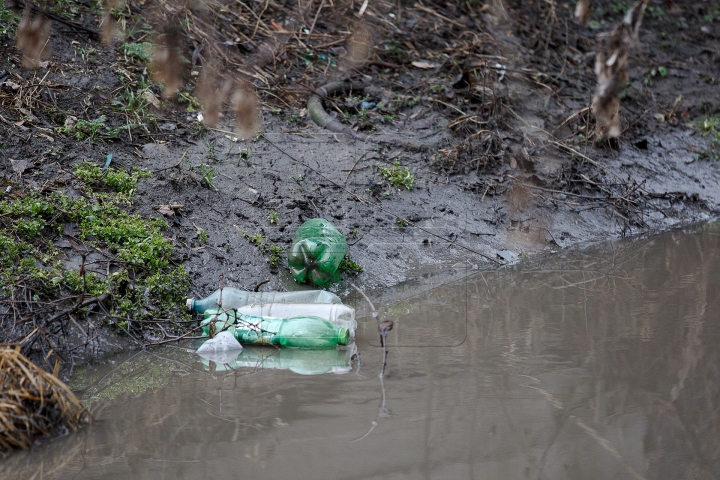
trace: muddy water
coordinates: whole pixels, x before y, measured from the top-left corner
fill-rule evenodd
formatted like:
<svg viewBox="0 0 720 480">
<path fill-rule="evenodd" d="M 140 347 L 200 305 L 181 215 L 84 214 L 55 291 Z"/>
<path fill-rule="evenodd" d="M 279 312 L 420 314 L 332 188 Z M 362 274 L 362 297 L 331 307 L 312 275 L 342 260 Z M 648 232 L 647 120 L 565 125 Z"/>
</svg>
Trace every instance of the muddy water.
<svg viewBox="0 0 720 480">
<path fill-rule="evenodd" d="M 344 352 L 305 358 L 297 353 L 266 360 L 267 350 L 251 350 L 224 365 L 205 362 L 182 348 L 130 353 L 78 371 L 71 382 L 91 405 L 97 422 L 89 428 L 29 454 L 19 454 L 0 464 L 1 478 L 148 479 L 304 478 L 653 479 L 720 479 L 720 228 L 708 226 L 696 231 L 616 243 L 530 267 L 467 276 L 453 283 L 430 288 L 431 281 L 400 287 L 376 299 L 385 317 L 396 321 L 389 338 L 389 365 L 385 381 L 378 379 L 380 357 L 373 320 L 359 302 L 358 345 L 362 366 L 353 365 Z"/>
</svg>

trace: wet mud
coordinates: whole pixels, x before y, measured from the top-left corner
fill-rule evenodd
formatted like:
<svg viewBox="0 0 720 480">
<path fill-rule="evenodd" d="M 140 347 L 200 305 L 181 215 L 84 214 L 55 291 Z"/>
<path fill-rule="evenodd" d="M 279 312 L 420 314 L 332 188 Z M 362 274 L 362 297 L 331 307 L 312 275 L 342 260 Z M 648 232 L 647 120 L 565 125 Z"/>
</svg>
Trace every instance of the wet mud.
<svg viewBox="0 0 720 480">
<path fill-rule="evenodd" d="M 715 137 L 693 123 L 719 114 L 720 22 L 702 20 L 713 12 L 692 2 L 677 2 L 678 10 L 648 14 L 631 60 L 630 79 L 621 109 L 623 132 L 618 142 L 595 141 L 588 109 L 595 85 L 593 62 L 598 33 L 609 30 L 623 15 L 611 12 L 611 2 L 599 2 L 588 28 L 573 20 L 571 7 L 537 2 L 492 2 L 475 12 L 449 4 L 432 9 L 378 4 L 373 18 L 396 19 L 372 24 L 385 36 L 375 47 L 373 61 L 344 76 L 367 85 L 366 102 L 401 101 L 403 107 L 382 118 L 371 110 L 372 129 L 358 120 L 354 126 L 367 135 L 362 141 L 318 127 L 309 117 L 306 102 L 312 91 L 341 75 L 310 68 L 288 50 L 264 67 L 275 84 L 258 84 L 263 133 L 252 140 L 239 140 L 229 114 L 212 128 L 198 132 L 197 112 L 176 101 L 151 109 L 156 119 L 147 131 L 122 131 L 118 138 L 78 141 L 53 129 L 70 115 L 90 119 L 113 106 L 119 91 L 130 78 L 148 73 L 145 67 L 82 33 L 54 23 L 51 30 L 52 56 L 35 72 L 23 71 L 19 54 L 8 38 L 0 48 L 10 81 L 2 85 L 0 174 L 6 191 L 73 189 L 72 166 L 86 159 L 101 166 L 109 153 L 115 168 L 149 170 L 154 175 L 140 181 L 131 211 L 168 221 L 167 235 L 176 247 L 175 263 L 185 265 L 193 281 L 188 296 L 203 297 L 222 284 L 250 290 L 268 278 L 262 290 L 296 289 L 283 260 L 277 270 L 247 237 L 256 233 L 287 251 L 297 228 L 308 218 L 325 217 L 347 236 L 350 255 L 365 271 L 358 276 L 347 275 L 332 290 L 348 296 L 351 281 L 374 293 L 407 282 L 477 270 L 491 270 L 535 256 L 555 255 L 588 243 L 661 231 L 716 217 L 720 208 L 720 165 L 713 157 Z M 392 185 L 379 171 L 396 163 L 409 169 L 415 181 L 411 189 Z M 402 55 L 400 30 L 385 23 L 407 27 L 415 48 Z M 347 98 L 323 99 L 327 112 L 347 110 Z M 316 32 L 336 32 L 334 22 L 321 11 Z M 89 62 L 77 43 L 95 48 L 96 62 Z M 110 115 L 107 128 L 115 128 L 130 120 Z M 391 144 L 401 137 L 419 148 Z M 86 14 L 81 21 L 92 27 L 95 18 Z M 426 59 L 436 54 L 442 63 Z"/>
</svg>

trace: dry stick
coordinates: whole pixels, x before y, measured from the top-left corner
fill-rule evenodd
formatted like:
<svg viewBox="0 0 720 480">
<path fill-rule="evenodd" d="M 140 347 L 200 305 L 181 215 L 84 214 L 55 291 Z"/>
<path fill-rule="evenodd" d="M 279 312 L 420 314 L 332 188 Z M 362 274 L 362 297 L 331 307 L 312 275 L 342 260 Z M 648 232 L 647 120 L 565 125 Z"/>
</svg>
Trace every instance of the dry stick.
<svg viewBox="0 0 720 480">
<path fill-rule="evenodd" d="M 398 219 L 402 218 L 406 221 L 408 225 L 418 229 L 427 234 L 475 254 L 498 265 L 503 265 L 503 263 L 489 256 L 469 247 L 455 242 L 450 239 L 437 234 L 408 220 L 376 203 L 370 201 L 363 198 L 331 179 L 314 168 L 294 157 L 282 149 L 273 142 L 263 132 L 262 136 L 268 143 L 295 162 L 310 170 L 346 193 L 354 197 L 359 202 L 364 203 Z"/>
<path fill-rule="evenodd" d="M 372 311 L 372 315 L 376 320 L 378 324 L 378 329 L 380 337 L 381 346 L 383 347 L 383 358 L 380 376 L 381 380 L 384 376 L 385 370 L 387 363 L 387 353 L 386 338 L 389 331 L 392 330 L 394 323 L 391 321 L 381 321 L 377 312 L 372 302 L 364 292 L 354 284 L 350 285 L 361 294 L 369 304 Z"/>
<path fill-rule="evenodd" d="M 86 306 L 96 303 L 101 303 L 105 301 L 110 295 L 109 293 L 105 293 L 98 297 L 94 297 L 81 302 L 77 304 L 72 308 L 59 313 L 51 317 L 44 323 L 49 324 L 63 317 L 63 316 L 75 313 L 77 310 Z"/>
<path fill-rule="evenodd" d="M 310 38 L 314 30 L 316 23 L 317 20 L 321 11 L 325 4 L 326 0 L 322 0 L 320 5 L 313 20 L 312 24 L 307 35 L 307 37 L 306 41 L 309 45 Z"/>
</svg>

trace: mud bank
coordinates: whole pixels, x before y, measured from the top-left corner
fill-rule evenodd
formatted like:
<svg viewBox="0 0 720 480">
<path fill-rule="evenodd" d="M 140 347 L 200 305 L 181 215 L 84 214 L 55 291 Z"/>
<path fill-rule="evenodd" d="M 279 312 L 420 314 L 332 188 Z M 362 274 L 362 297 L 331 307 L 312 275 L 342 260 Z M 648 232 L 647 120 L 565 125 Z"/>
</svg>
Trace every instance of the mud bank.
<svg viewBox="0 0 720 480">
<path fill-rule="evenodd" d="M 328 58 L 340 54 L 332 48 L 350 39 L 326 11 L 319 15 L 315 33 L 341 40 L 298 53 L 289 42 L 263 70 L 265 76 L 257 82 L 263 131 L 252 141 L 238 140 L 228 113 L 209 130 L 198 121 L 198 105 L 191 92 L 204 63 L 194 54 L 186 88 L 176 101 L 159 101 L 160 89 L 151 83 L 142 62 L 125 43 L 107 47 L 81 33 L 52 25 L 53 56 L 35 72 L 23 71 L 21 58 L 7 36 L 1 49 L 7 77 L 2 85 L 0 174 L 7 192 L 56 191 L 77 188 L 72 168 L 85 160 L 101 166 L 112 153 L 112 167 L 150 171 L 153 175 L 138 181 L 135 199 L 127 209 L 146 218 L 162 218 L 169 224 L 163 235 L 175 246 L 173 265 L 184 265 L 192 281 L 190 296 L 204 296 L 221 284 L 247 289 L 281 290 L 298 288 L 287 273 L 285 258 L 273 269 L 264 250 L 271 244 L 287 250 L 298 227 L 308 218 L 327 217 L 346 235 L 353 260 L 365 270 L 357 276 L 348 275 L 332 289 L 346 296 L 351 281 L 371 292 L 433 275 L 476 269 L 492 269 L 540 254 L 549 254 L 600 240 L 657 231 L 715 218 L 720 210 L 720 168 L 717 160 L 718 74 L 720 22 L 707 20 L 708 13 L 690 2 L 677 2 L 674 11 L 652 10 L 644 22 L 640 43 L 631 56 L 630 80 L 622 101 L 623 134 L 618 142 L 596 142 L 588 107 L 595 87 L 593 65 L 598 33 L 609 30 L 623 15 L 600 1 L 587 28 L 573 21 L 571 7 L 508 1 L 505 9 L 445 6 L 401 8 L 382 2 L 370 8 L 379 40 L 364 67 L 342 73 Z M 362 94 L 323 100 L 327 111 L 369 137 L 362 141 L 318 127 L 308 116 L 307 100 L 314 88 L 345 77 L 368 86 Z M 92 120 L 108 114 L 94 136 L 77 126 L 74 137 L 67 132 L 68 118 Z M 382 169 L 408 168 L 414 182 L 394 185 Z M 145 99 L 142 108 L 132 108 L 133 94 Z M 86 14 L 81 21 L 92 27 L 95 17 Z M 57 243 L 58 233 L 47 232 L 48 239 Z"/>
</svg>

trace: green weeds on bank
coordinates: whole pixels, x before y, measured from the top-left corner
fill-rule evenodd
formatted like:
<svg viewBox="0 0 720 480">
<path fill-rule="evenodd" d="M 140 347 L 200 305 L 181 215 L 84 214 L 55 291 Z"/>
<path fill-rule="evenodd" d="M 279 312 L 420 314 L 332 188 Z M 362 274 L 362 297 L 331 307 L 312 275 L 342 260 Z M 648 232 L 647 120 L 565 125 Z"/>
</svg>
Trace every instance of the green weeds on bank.
<svg viewBox="0 0 720 480">
<path fill-rule="evenodd" d="M 124 210 L 121 205 L 132 201 L 139 180 L 151 174 L 136 169 L 129 173 L 121 169 L 110 168 L 105 171 L 87 162 L 75 167 L 74 175 L 81 185 L 83 195 L 69 195 L 61 190 L 50 193 L 24 190 L 17 185 L 17 193 L 0 195 L 0 298 L 10 298 L 17 294 L 30 295 L 35 302 L 75 302 L 74 298 L 81 295 L 85 298 L 98 297 L 106 293 L 111 294 L 111 300 L 106 307 L 110 315 L 104 319 L 108 324 L 123 327 L 131 319 L 135 326 L 144 319 L 177 316 L 177 308 L 189 287 L 190 280 L 183 266 L 172 266 L 174 244 L 162 234 L 168 225 L 161 218 L 150 220 Z M 100 258 L 86 264 L 79 249 Z M 66 248 L 73 244 L 78 250 Z"/>
<path fill-rule="evenodd" d="M 264 235 L 258 232 L 249 235 L 245 230 L 240 231 L 241 235 L 258 248 L 263 254 L 268 255 L 268 262 L 272 270 L 276 270 L 279 266 L 279 264 L 285 254 L 284 248 L 274 244 L 270 243 Z"/>
<path fill-rule="evenodd" d="M 20 19 L 19 15 L 8 8 L 9 2 L 5 1 L 0 2 L 0 41 L 6 41 L 15 37 L 15 31 Z"/>
<path fill-rule="evenodd" d="M 720 117 L 707 117 L 693 123 L 703 136 L 712 135 L 712 143 L 710 149 L 700 154 L 701 158 L 708 158 L 716 160 L 720 160 Z"/>
<path fill-rule="evenodd" d="M 411 190 L 416 183 L 414 176 L 410 172 L 408 167 L 402 167 L 396 160 L 391 167 L 387 167 L 379 166 L 379 173 L 384 179 L 388 180 L 393 187 L 403 187 L 408 190 Z"/>
<path fill-rule="evenodd" d="M 349 275 L 356 276 L 363 272 L 364 272 L 364 268 L 355 262 L 350 253 L 348 251 L 345 255 L 338 267 L 338 270 Z"/>
</svg>

